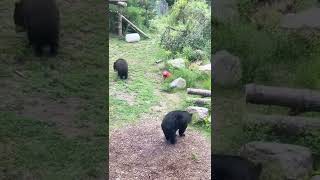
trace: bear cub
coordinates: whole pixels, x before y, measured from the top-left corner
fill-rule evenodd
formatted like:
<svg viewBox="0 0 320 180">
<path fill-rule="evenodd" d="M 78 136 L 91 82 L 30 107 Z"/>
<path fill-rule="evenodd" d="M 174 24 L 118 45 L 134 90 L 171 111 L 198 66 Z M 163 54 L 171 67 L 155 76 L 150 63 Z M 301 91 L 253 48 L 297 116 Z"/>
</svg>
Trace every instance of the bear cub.
<svg viewBox="0 0 320 180">
<path fill-rule="evenodd" d="M 43 46 L 50 46 L 50 51 L 51 55 L 56 55 L 57 53 L 59 37 L 60 19 L 59 11 L 57 6 L 55 0 L 21 0 L 15 3 L 14 16 L 14 21 L 16 28 L 16 32 L 21 32 L 26 31 L 28 37 L 29 43 L 33 48 L 37 56 L 42 56 Z"/>
<path fill-rule="evenodd" d="M 169 140 L 171 144 L 175 144 L 176 142 L 176 131 L 179 130 L 179 134 L 180 136 L 184 136 L 184 133 L 189 123 L 191 122 L 192 118 L 192 114 L 186 111 L 181 111 L 177 110 L 179 111 L 173 111 L 166 114 L 162 122 L 161 126 L 164 133 L 165 137 L 168 142 Z"/>
<path fill-rule="evenodd" d="M 128 77 L 128 66 L 127 62 L 123 59 L 119 58 L 121 59 L 116 60 L 116 62 L 114 62 L 114 67 L 113 65 L 114 71 L 117 71 L 118 73 L 118 77 L 119 75 L 120 79 L 127 79 Z"/>
<path fill-rule="evenodd" d="M 225 155 L 217 154 L 213 154 L 212 156 L 211 154 L 211 159 L 213 170 L 213 180 L 259 180 L 260 175 L 262 170 L 262 165 L 260 164 L 256 165 L 248 160 L 239 156 Z"/>
</svg>

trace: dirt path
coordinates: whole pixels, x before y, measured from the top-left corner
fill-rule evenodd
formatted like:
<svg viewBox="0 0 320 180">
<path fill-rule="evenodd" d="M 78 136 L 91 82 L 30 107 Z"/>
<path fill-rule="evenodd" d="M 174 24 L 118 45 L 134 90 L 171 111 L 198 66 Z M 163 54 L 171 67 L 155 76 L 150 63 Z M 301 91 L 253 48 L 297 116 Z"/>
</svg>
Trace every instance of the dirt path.
<svg viewBox="0 0 320 180">
<path fill-rule="evenodd" d="M 148 179 L 155 179 L 172 180 L 176 179 L 191 180 L 207 180 L 211 179 L 211 147 L 208 139 L 198 132 L 189 128 L 187 129 L 185 137 L 177 137 L 177 144 L 171 145 L 166 142 L 160 125 L 163 117 L 166 113 L 175 109 L 180 105 L 180 97 L 176 94 L 169 94 L 159 91 L 160 87 L 157 85 L 155 94 L 160 97 L 160 103 L 150 108 L 152 112 L 142 115 L 138 122 L 128 125 L 125 127 L 114 129 L 109 133 L 109 179 L 114 180 L 126 180 L 137 179 L 141 180 Z M 151 74 L 155 72 L 147 72 Z M 160 85 L 160 79 L 158 79 L 159 83 Z"/>
</svg>

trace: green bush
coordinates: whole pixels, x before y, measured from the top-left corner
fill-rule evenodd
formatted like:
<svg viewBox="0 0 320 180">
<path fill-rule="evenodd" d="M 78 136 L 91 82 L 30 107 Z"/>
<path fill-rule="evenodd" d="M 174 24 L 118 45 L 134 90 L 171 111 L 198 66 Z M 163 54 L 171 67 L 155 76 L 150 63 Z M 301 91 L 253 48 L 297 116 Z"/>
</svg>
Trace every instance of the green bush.
<svg viewBox="0 0 320 180">
<path fill-rule="evenodd" d="M 164 86 L 163 90 L 166 91 L 172 91 L 172 90 L 169 86 L 170 83 L 175 79 L 180 77 L 186 80 L 186 87 L 189 88 L 189 87 L 196 88 L 200 88 L 211 89 L 211 78 L 209 74 L 203 73 L 196 70 L 184 69 L 176 69 L 172 67 L 166 68 L 171 72 L 172 76 L 164 81 Z"/>
<path fill-rule="evenodd" d="M 243 74 L 243 83 L 259 81 L 277 81 L 277 79 L 271 79 L 273 73 L 278 73 L 273 71 L 272 67 L 274 65 L 278 66 L 283 65 L 294 74 L 300 61 L 301 62 L 311 63 L 310 56 L 317 51 L 317 46 L 296 34 L 288 34 L 284 32 L 278 32 L 258 31 L 254 25 L 242 22 L 239 23 L 231 22 L 224 24 L 218 24 L 213 32 L 215 37 L 215 42 L 213 51 L 221 50 L 224 49 L 237 56 L 241 59 Z"/>
<path fill-rule="evenodd" d="M 118 20 L 117 14 L 115 12 L 117 11 L 121 13 L 133 23 L 141 29 L 145 31 L 149 29 L 151 18 L 152 20 L 155 16 L 154 7 L 155 1 L 148 1 L 132 0 L 128 0 L 127 5 L 127 7 L 121 7 L 113 5 L 109 5 L 109 11 L 114 13 L 109 14 L 109 27 L 111 31 L 111 32 L 115 32 L 114 27 L 115 27 Z M 124 22 L 123 22 L 125 27 L 126 23 Z"/>
<path fill-rule="evenodd" d="M 161 39 L 161 44 L 165 49 L 169 49 L 175 53 L 183 51 L 183 47 L 189 46 L 194 50 L 199 49 L 203 50 L 208 51 L 208 48 L 203 47 L 210 47 L 211 39 L 211 12 L 210 8 L 207 3 L 203 0 L 178 0 L 173 6 L 167 18 L 167 22 L 169 26 L 163 33 Z"/>
</svg>

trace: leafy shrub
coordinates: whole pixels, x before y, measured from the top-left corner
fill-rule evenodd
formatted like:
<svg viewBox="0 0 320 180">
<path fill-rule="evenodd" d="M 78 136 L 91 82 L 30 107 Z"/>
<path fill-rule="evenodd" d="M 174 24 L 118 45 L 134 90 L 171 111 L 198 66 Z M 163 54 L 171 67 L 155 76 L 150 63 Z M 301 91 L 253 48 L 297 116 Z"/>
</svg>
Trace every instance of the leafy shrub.
<svg viewBox="0 0 320 180">
<path fill-rule="evenodd" d="M 211 89 L 211 80 L 210 75 L 206 74 L 207 73 L 200 72 L 196 70 L 184 69 L 176 69 L 172 67 L 168 67 L 170 68 L 166 68 L 172 73 L 172 76 L 171 77 L 166 79 L 164 83 L 164 87 L 163 90 L 166 91 L 172 91 L 172 90 L 169 86 L 170 83 L 175 79 L 180 77 L 186 80 L 186 87 L 189 88 L 189 87 L 196 88 L 200 88 Z"/>
<path fill-rule="evenodd" d="M 127 7 L 120 7 L 119 9 L 119 6 L 111 5 L 109 7 L 109 11 L 114 13 L 109 14 L 109 27 L 111 31 L 111 32 L 115 32 L 114 27 L 115 27 L 118 20 L 117 14 L 114 12 L 118 11 L 121 13 L 132 22 L 141 29 L 146 30 L 147 30 L 150 25 L 150 20 L 154 18 L 155 14 L 154 9 L 155 1 L 148 1 L 132 0 L 128 0 L 127 5 Z"/>
<path fill-rule="evenodd" d="M 209 47 L 211 42 L 211 20 L 210 8 L 206 2 L 202 0 L 178 0 L 173 6 L 168 17 L 167 22 L 169 26 L 163 33 L 161 39 L 161 44 L 165 49 L 169 49 L 175 53 L 183 51 L 183 47 L 187 47 L 188 46 L 194 50 L 199 49 L 209 50 L 202 47 Z"/>
<path fill-rule="evenodd" d="M 275 32 L 261 31 L 257 30 L 255 26 L 251 24 L 241 22 L 239 23 L 231 22 L 224 24 L 218 24 L 213 32 L 215 37 L 214 51 L 216 51 L 224 49 L 239 57 L 241 59 L 243 74 L 243 83 L 253 82 L 258 80 L 273 81 L 278 81 L 275 79 L 271 79 L 272 68 L 272 64 L 277 65 L 283 65 L 287 67 L 287 69 L 295 69 L 290 72 L 296 72 L 295 68 L 297 68 L 296 64 L 300 62 L 305 62 L 310 63 L 310 56 L 318 49 L 314 49 L 318 46 L 295 34 L 290 34 L 283 32 Z"/>
</svg>

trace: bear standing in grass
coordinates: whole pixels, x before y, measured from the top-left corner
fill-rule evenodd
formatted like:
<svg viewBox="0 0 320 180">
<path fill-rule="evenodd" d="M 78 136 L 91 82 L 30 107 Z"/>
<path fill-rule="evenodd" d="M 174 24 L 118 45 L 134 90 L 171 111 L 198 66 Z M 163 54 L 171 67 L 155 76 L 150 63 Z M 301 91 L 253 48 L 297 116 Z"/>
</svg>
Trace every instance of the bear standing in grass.
<svg viewBox="0 0 320 180">
<path fill-rule="evenodd" d="M 42 55 L 42 48 L 47 45 L 50 46 L 50 51 L 51 55 L 56 55 L 58 47 L 59 37 L 60 20 L 59 11 L 57 6 L 55 0 L 21 0 L 15 3 L 14 17 L 14 21 L 16 26 L 16 31 L 27 31 L 29 42 L 33 47 L 37 56 Z"/>
<path fill-rule="evenodd" d="M 184 136 L 184 133 L 188 125 L 188 123 L 190 123 L 192 119 L 192 114 L 191 114 L 186 111 L 173 111 L 171 112 L 170 112 L 165 116 L 161 125 L 162 129 L 167 140 L 171 142 L 171 144 L 175 144 L 176 142 L 176 131 L 179 130 L 179 134 L 180 136 Z"/>
<path fill-rule="evenodd" d="M 123 59 L 119 59 L 115 62 L 114 63 L 114 67 L 113 65 L 114 71 L 117 71 L 118 73 L 118 77 L 119 75 L 120 79 L 127 79 L 128 77 L 128 66 L 127 62 Z"/>
<path fill-rule="evenodd" d="M 262 170 L 262 165 L 260 164 L 256 165 L 251 162 L 248 160 L 239 156 L 225 155 L 217 154 L 213 154 L 211 155 L 211 159 L 213 170 L 213 174 L 214 180 L 258 180 Z"/>
</svg>

